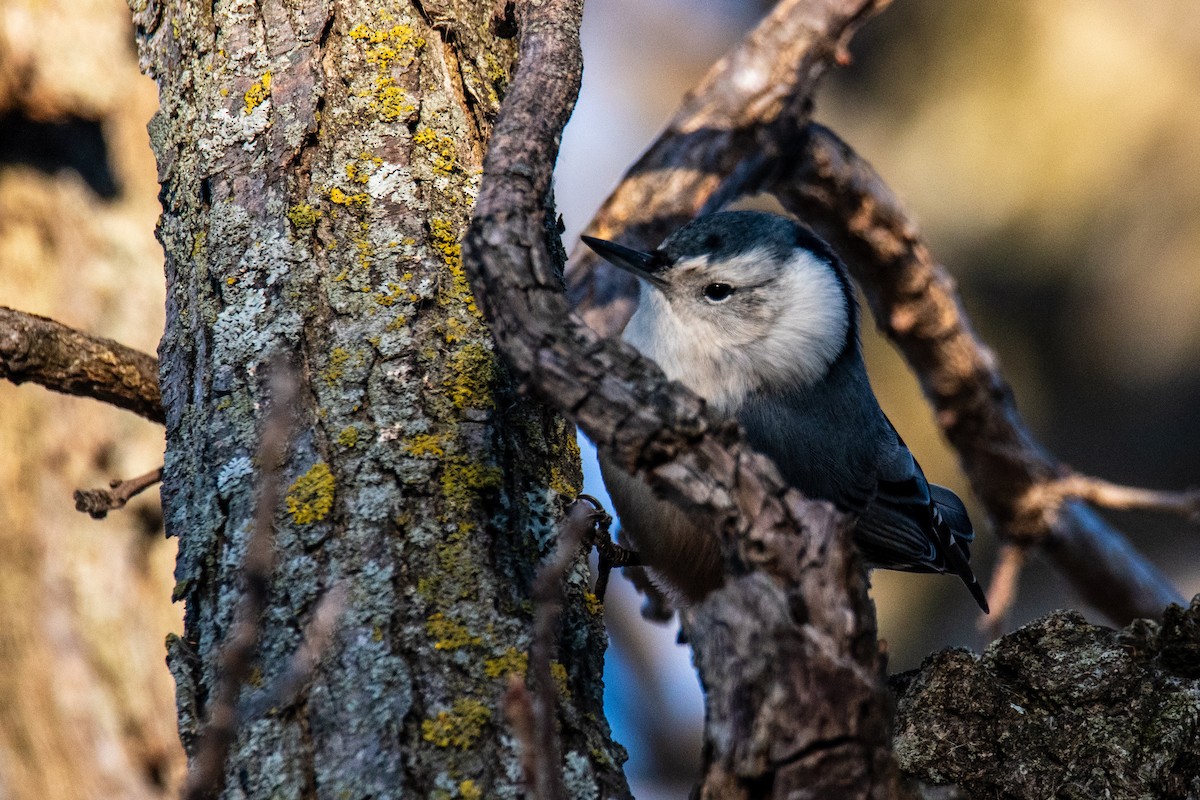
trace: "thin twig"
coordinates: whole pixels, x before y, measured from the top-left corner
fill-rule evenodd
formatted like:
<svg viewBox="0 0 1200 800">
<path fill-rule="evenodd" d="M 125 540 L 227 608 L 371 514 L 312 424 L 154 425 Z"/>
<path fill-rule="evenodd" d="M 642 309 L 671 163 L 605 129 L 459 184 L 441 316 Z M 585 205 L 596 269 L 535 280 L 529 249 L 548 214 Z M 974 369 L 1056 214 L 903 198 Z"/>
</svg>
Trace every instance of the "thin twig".
<svg viewBox="0 0 1200 800">
<path fill-rule="evenodd" d="M 502 701 L 502 706 L 505 716 L 513 730 L 519 749 L 522 777 L 522 783 L 531 794 L 538 790 L 538 771 L 537 755 L 538 748 L 535 732 L 536 725 L 532 697 L 525 684 L 524 678 L 516 673 L 512 673 L 508 679 L 508 686 Z"/>
<path fill-rule="evenodd" d="M 1163 512 L 1182 516 L 1194 524 L 1200 524 L 1200 489 L 1173 491 L 1154 490 L 1117 484 L 1095 477 L 1073 473 L 1064 477 L 1040 485 L 1028 500 L 1035 502 L 1044 509 L 1056 508 L 1069 499 L 1083 500 L 1098 507 L 1116 510 L 1137 510 Z"/>
<path fill-rule="evenodd" d="M 0 306 L 0 377 L 16 384 L 32 381 L 54 391 L 96 399 L 136 413 L 152 421 L 162 423 L 165 419 L 158 383 L 158 362 L 154 357 L 107 339 L 87 334 L 43 317 Z"/>
<path fill-rule="evenodd" d="M 264 427 L 258 455 L 259 491 L 253 526 L 247 542 L 243 564 L 244 591 L 236 611 L 232 629 L 221 650 L 219 670 L 206 724 L 200 735 L 182 794 L 183 800 L 205 800 L 218 796 L 223 786 L 226 759 L 238 729 L 237 699 L 252 668 L 262 614 L 267 606 L 269 583 L 274 561 L 274 515 L 280 499 L 281 475 L 291 428 L 291 410 L 295 389 L 295 374 L 281 364 L 272 369 L 270 407 Z"/>
<path fill-rule="evenodd" d="M 302 640 L 289 662 L 287 669 L 272 685 L 243 705 L 239 711 L 240 721 L 252 720 L 270 711 L 277 711 L 291 706 L 308 683 L 327 649 L 346 605 L 348 591 L 345 582 L 337 582 L 321 597 L 302 633 Z"/>
<path fill-rule="evenodd" d="M 163 476 L 163 468 L 159 467 L 143 475 L 129 479 L 113 479 L 108 489 L 76 490 L 73 495 L 77 511 L 86 513 L 95 519 L 104 519 L 109 511 L 121 509 L 135 496 L 161 481 Z"/>
<path fill-rule="evenodd" d="M 978 628 L 985 633 L 990 641 L 1000 637 L 1007 625 L 1009 614 L 1017 596 L 1021 574 L 1028 554 L 1028 545 L 1010 543 L 1002 546 L 997 563 L 994 568 L 987 594 L 988 603 L 991 610 L 989 615 L 979 618 Z"/>
<path fill-rule="evenodd" d="M 539 800 L 568 800 L 562 774 L 560 750 L 555 728 L 556 722 L 557 690 L 551 669 L 552 654 L 556 648 L 556 635 L 562 610 L 563 581 L 567 572 L 578 557 L 602 510 L 598 512 L 588 504 L 577 500 L 568 507 L 567 515 L 560 526 L 556 548 L 552 556 L 539 571 L 533 585 L 532 594 L 535 605 L 534 629 L 529 655 L 529 669 L 533 682 L 535 698 L 534 706 L 535 770 L 535 797 Z"/>
</svg>

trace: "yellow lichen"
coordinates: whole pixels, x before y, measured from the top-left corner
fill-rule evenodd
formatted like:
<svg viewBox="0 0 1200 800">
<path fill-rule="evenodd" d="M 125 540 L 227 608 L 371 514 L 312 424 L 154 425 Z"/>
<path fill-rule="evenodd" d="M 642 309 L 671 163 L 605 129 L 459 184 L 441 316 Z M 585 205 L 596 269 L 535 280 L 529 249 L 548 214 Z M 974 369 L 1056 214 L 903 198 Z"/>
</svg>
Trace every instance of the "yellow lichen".
<svg viewBox="0 0 1200 800">
<path fill-rule="evenodd" d="M 332 388 L 344 375 L 344 367 L 351 357 L 351 355 L 345 348 L 337 347 L 331 351 L 328 366 L 321 372 L 321 376 L 325 383 Z"/>
<path fill-rule="evenodd" d="M 424 128 L 416 133 L 413 137 L 413 142 L 428 149 L 434 155 L 433 168 L 436 173 L 448 175 L 453 171 L 457 163 L 457 153 L 455 139 L 449 136 L 440 135 L 429 128 Z"/>
<path fill-rule="evenodd" d="M 256 108 L 268 99 L 271 94 L 272 75 L 270 71 L 266 71 L 244 94 L 244 103 L 243 114 L 250 114 Z"/>
<path fill-rule="evenodd" d="M 303 229 L 312 228 L 321 216 L 322 212 L 318 209 L 307 203 L 299 203 L 290 207 L 287 213 L 287 216 L 293 227 L 297 229 Z"/>
<path fill-rule="evenodd" d="M 482 638 L 471 634 L 465 625 L 458 621 L 446 618 L 440 611 L 429 616 L 426 621 L 426 631 L 437 640 L 433 647 L 438 650 L 449 650 L 469 646 L 479 646 L 482 642 Z"/>
<path fill-rule="evenodd" d="M 491 678 L 498 678 L 513 674 L 524 676 L 528 668 L 528 654 L 513 647 L 509 647 L 501 656 L 485 660 L 484 665 L 485 674 Z"/>
<path fill-rule="evenodd" d="M 377 293 L 375 299 L 378 304 L 385 307 L 390 307 L 404 298 L 406 294 L 404 287 L 395 283 L 390 282 L 386 285 L 387 291 Z"/>
<path fill-rule="evenodd" d="M 319 461 L 290 486 L 286 496 L 286 506 L 294 522 L 301 525 L 313 523 L 324 519 L 332 508 L 336 486 L 334 477 L 327 464 Z"/>
<path fill-rule="evenodd" d="M 411 114 L 416 111 L 416 106 L 408 100 L 407 94 L 394 81 L 391 77 L 377 77 L 376 82 L 376 96 L 379 112 L 384 121 L 391 122 Z"/>
<path fill-rule="evenodd" d="M 344 428 L 340 432 L 337 438 L 337 442 L 342 446 L 348 448 L 352 448 L 356 447 L 359 440 L 359 432 L 356 426 L 351 425 Z"/>
<path fill-rule="evenodd" d="M 423 457 L 428 456 L 439 459 L 444 456 L 441 437 L 433 434 L 419 434 L 410 438 L 404 445 L 406 452 L 415 457 Z"/>
<path fill-rule="evenodd" d="M 436 716 L 422 721 L 422 735 L 424 739 L 438 747 L 447 748 L 453 747 L 464 750 L 471 746 L 483 733 L 484 726 L 490 722 L 492 715 L 491 709 L 481 702 L 471 698 L 462 698 L 454 702 L 450 711 L 441 711 Z"/>
<path fill-rule="evenodd" d="M 492 385 L 496 377 L 497 363 L 494 354 L 480 343 L 471 342 L 464 345 L 455 352 L 450 360 L 450 375 L 448 386 L 452 402 L 458 408 L 494 408 L 494 400 Z"/>
<path fill-rule="evenodd" d="M 571 694 L 568 684 L 568 674 L 564 665 L 559 662 L 555 661 L 550 664 L 550 670 L 551 676 L 557 687 L 560 696 L 564 698 L 569 698 Z"/>
<path fill-rule="evenodd" d="M 475 317 L 482 318 L 478 309 L 462 266 L 461 253 L 461 246 L 453 224 L 447 220 L 435 218 L 430 221 L 430 230 L 433 248 L 439 253 L 451 276 L 449 286 L 443 288 L 442 304 L 447 306 L 460 304 L 464 305 L 469 313 Z"/>
<path fill-rule="evenodd" d="M 451 516 L 461 515 L 475 506 L 479 495 L 483 492 L 500 486 L 503 474 L 500 468 L 469 461 L 463 457 L 448 457 L 444 460 L 440 484 Z"/>
<path fill-rule="evenodd" d="M 584 606 L 588 613 L 594 616 L 600 616 L 603 612 L 603 603 L 596 594 L 589 592 L 584 592 L 583 596 L 584 602 Z"/>
<path fill-rule="evenodd" d="M 329 191 L 329 200 L 336 205 L 364 207 L 370 203 L 370 196 L 365 193 L 348 194 L 339 188 L 335 187 Z"/>
<path fill-rule="evenodd" d="M 483 792 L 476 784 L 474 780 L 469 779 L 462 781 L 459 785 L 459 792 L 462 800 L 480 800 L 483 796 Z"/>
</svg>

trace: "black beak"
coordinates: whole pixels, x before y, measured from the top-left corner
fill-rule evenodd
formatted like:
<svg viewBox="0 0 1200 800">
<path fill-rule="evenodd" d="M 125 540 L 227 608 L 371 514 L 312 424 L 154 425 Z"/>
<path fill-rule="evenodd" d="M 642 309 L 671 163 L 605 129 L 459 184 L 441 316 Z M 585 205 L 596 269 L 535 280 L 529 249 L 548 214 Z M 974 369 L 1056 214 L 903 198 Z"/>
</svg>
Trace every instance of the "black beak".
<svg viewBox="0 0 1200 800">
<path fill-rule="evenodd" d="M 660 274 L 664 266 L 664 262 L 654 254 L 638 251 L 613 242 L 588 236 L 581 236 L 581 240 L 598 255 L 608 262 L 660 288 L 665 286 L 666 282 Z"/>
</svg>

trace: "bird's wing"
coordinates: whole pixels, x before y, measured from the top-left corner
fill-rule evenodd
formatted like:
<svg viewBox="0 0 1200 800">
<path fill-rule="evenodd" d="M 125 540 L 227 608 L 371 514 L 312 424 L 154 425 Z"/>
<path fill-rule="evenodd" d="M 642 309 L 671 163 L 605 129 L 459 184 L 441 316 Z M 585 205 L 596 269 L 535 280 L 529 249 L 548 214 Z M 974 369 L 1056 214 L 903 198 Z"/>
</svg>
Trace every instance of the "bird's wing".
<svg viewBox="0 0 1200 800">
<path fill-rule="evenodd" d="M 986 598 L 969 565 L 969 545 L 975 535 L 964 505 L 954 492 L 944 487 L 928 483 L 920 467 L 892 426 L 892 439 L 881 454 L 876 497 L 861 514 L 856 526 L 856 540 L 869 562 L 886 568 L 922 572 L 949 572 L 960 576 L 982 610 L 989 610 Z"/>
<path fill-rule="evenodd" d="M 900 437 L 891 428 L 890 435 L 881 441 L 876 476 L 876 491 L 873 499 L 859 514 L 856 526 L 856 539 L 867 561 L 874 566 L 911 571 L 944 571 L 944 563 L 936 536 L 933 501 L 930 487 L 921 469 Z"/>
</svg>

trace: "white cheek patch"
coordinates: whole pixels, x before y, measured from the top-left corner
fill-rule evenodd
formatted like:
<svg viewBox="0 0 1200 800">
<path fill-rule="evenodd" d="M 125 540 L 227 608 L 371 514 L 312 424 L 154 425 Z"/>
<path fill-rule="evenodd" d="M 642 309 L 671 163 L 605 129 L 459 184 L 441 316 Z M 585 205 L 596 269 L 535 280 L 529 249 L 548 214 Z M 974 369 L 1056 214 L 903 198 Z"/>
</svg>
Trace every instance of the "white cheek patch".
<svg viewBox="0 0 1200 800">
<path fill-rule="evenodd" d="M 764 314 L 734 315 L 735 303 L 709 305 L 696 296 L 692 304 L 678 309 L 658 290 L 643 283 L 638 307 L 622 337 L 644 355 L 656 361 L 670 379 L 682 382 L 721 412 L 734 413 L 747 393 L 766 385 L 785 383 L 810 383 L 820 380 L 840 353 L 849 331 L 849 310 L 841 284 L 831 267 L 805 251 L 798 251 L 784 270 L 769 266 L 769 254 L 753 252 L 721 266 L 723 275 L 737 276 L 735 284 L 752 285 L 775 278 L 764 299 Z M 704 258 L 680 263 L 675 268 L 704 268 Z"/>
<path fill-rule="evenodd" d="M 767 373 L 762 376 L 769 381 L 792 377 L 808 384 L 821 379 L 842 350 L 849 332 L 850 312 L 842 285 L 832 267 L 806 251 L 797 251 L 784 274 L 780 292 L 785 301 L 776 323 L 758 346 L 761 350 L 756 355 L 761 359 Z"/>
</svg>

